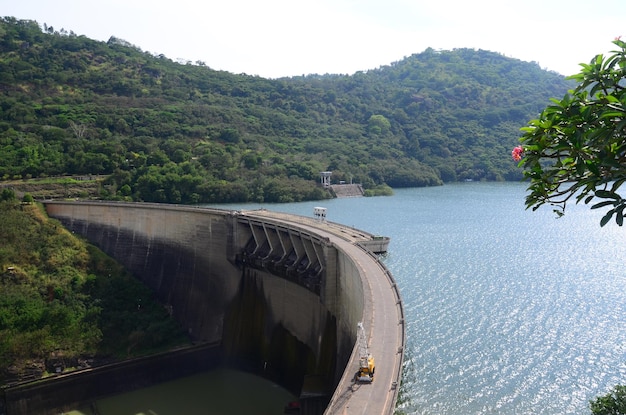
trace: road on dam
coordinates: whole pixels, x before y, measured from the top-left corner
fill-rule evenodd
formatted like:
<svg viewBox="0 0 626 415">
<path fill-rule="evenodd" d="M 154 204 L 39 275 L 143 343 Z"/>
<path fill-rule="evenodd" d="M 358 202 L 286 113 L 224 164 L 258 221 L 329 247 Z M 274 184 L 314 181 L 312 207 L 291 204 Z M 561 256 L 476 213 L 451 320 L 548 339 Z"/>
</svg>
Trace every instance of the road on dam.
<svg viewBox="0 0 626 415">
<path fill-rule="evenodd" d="M 321 236 L 326 237 L 354 260 L 361 273 L 364 289 L 364 306 L 363 323 L 369 343 L 369 350 L 376 362 L 374 383 L 355 383 L 354 376 L 358 369 L 358 346 L 354 351 L 342 378 L 325 413 L 328 415 L 393 414 L 400 382 L 405 340 L 405 332 L 403 310 L 397 286 L 389 271 L 371 254 L 358 246 L 358 241 L 364 237 L 362 231 L 331 222 L 319 221 L 304 217 L 261 210 L 262 211 L 244 211 L 240 213 L 251 217 L 276 218 L 283 222 L 288 222 Z"/>
</svg>

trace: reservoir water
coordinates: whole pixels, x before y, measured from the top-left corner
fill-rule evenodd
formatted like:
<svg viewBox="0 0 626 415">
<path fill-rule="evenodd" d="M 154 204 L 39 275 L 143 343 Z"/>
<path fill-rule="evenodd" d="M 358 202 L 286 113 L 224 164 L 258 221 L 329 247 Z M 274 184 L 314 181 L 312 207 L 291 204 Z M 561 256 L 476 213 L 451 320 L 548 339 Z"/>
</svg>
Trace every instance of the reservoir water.
<svg viewBox="0 0 626 415">
<path fill-rule="evenodd" d="M 391 237 L 389 252 L 383 260 L 399 285 L 405 309 L 407 340 L 400 410 L 407 414 L 449 415 L 492 414 L 506 415 L 535 414 L 590 414 L 587 402 L 618 384 L 626 384 L 626 229 L 611 223 L 602 228 L 598 225 L 603 213 L 582 206 L 570 205 L 564 217 L 558 219 L 548 206 L 534 212 L 524 209 L 525 183 L 462 183 L 431 188 L 397 189 L 391 197 L 336 199 L 325 201 L 285 204 L 216 205 L 228 209 L 269 209 L 312 217 L 314 206 L 326 207 L 328 220 Z M 237 373 L 215 373 L 206 378 L 200 376 L 97 402 L 102 415 L 275 413 L 262 410 L 259 401 L 270 395 L 262 384 L 243 387 Z M 228 403 L 256 403 L 255 410 L 241 412 Z M 291 398 L 270 385 L 280 395 L 272 401 L 280 408 Z M 263 390 L 254 398 L 250 390 Z M 229 388 L 235 391 L 233 395 L 223 392 Z"/>
<path fill-rule="evenodd" d="M 568 206 L 565 217 L 558 219 L 548 206 L 533 212 L 524 208 L 526 185 L 521 183 L 461 183 L 431 188 L 397 189 L 391 197 L 336 199 L 320 202 L 267 205 L 221 205 L 216 207 L 252 209 L 261 208 L 312 216 L 314 206 L 326 206 L 328 220 L 391 237 L 389 252 L 383 260 L 396 279 L 404 301 L 407 329 L 407 346 L 400 409 L 408 414 L 589 414 L 588 401 L 619 383 L 626 384 L 626 230 L 611 223 L 602 228 L 598 225 L 603 212 L 592 211 L 585 205 Z"/>
</svg>

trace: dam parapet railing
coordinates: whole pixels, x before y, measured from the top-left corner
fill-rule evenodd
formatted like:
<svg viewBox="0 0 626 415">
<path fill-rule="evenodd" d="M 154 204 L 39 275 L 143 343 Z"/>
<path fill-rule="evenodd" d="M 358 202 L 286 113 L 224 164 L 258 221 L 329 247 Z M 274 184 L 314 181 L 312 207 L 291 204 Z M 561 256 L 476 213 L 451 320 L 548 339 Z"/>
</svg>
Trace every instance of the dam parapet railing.
<svg viewBox="0 0 626 415">
<path fill-rule="evenodd" d="M 381 260 L 379 256 L 359 244 L 356 244 L 376 262 L 385 276 L 395 299 L 397 317 L 397 324 L 399 328 L 398 339 L 398 346 L 396 350 L 389 350 L 389 354 L 395 354 L 397 358 L 392 377 L 393 381 L 389 384 L 390 405 L 387 406 L 386 411 L 381 413 L 381 415 L 392 415 L 394 414 L 400 388 L 406 341 L 406 330 L 403 305 L 400 292 L 394 277 Z M 355 400 L 357 392 L 360 392 L 360 386 L 354 382 L 354 371 L 359 364 L 358 348 L 356 344 L 338 387 L 332 397 L 327 409 L 324 415 L 331 415 L 340 414 L 345 415 L 368 414 L 367 410 L 363 410 L 360 406 L 350 406 L 350 400 Z M 372 317 L 366 308 L 364 311 L 364 320 L 368 320 Z M 362 385 L 366 387 L 369 385 Z"/>
</svg>

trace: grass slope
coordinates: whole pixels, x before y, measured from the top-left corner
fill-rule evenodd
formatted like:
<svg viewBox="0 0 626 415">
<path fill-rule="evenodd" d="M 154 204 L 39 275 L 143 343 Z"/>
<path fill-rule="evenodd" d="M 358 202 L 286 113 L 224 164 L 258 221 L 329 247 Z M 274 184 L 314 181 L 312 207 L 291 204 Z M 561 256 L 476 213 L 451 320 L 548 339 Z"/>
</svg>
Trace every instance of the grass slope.
<svg viewBox="0 0 626 415">
<path fill-rule="evenodd" d="M 19 203 L 14 200 L 0 201 L 0 322 L 0 385 L 26 378 L 32 379 L 53 372 L 83 365 L 138 356 L 188 343 L 188 338 L 163 307 L 154 300 L 150 291 L 126 272 L 119 264 L 94 247 L 70 233 L 55 220 L 48 218 L 41 205 Z"/>
</svg>

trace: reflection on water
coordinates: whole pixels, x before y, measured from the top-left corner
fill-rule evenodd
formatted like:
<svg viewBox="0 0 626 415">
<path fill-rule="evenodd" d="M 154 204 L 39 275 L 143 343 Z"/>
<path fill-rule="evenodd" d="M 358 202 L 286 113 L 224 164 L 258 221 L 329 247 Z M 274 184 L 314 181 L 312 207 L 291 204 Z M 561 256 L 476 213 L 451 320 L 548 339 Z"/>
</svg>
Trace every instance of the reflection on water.
<svg viewBox="0 0 626 415">
<path fill-rule="evenodd" d="M 281 387 L 260 377 L 243 372 L 227 369 L 218 369 L 211 371 L 100 400 L 92 407 L 70 412 L 66 415 L 229 415 L 251 414 L 260 415 L 270 415 L 282 414 L 287 403 L 297 398 Z"/>
</svg>

